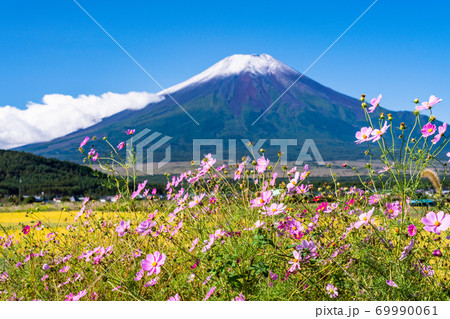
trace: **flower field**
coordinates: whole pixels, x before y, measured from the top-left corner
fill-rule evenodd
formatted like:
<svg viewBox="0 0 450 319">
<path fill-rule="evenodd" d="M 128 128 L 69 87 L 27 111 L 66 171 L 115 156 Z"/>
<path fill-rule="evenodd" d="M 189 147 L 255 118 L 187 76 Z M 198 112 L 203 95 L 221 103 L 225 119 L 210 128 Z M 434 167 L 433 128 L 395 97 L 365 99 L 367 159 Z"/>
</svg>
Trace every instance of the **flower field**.
<svg viewBox="0 0 450 319">
<path fill-rule="evenodd" d="M 420 111 L 428 110 L 441 101 L 434 97 L 423 103 L 416 102 L 416 125 L 410 129 L 398 122 L 399 137 L 393 129 L 394 119 L 380 111 L 381 94 L 368 105 L 362 97 L 362 107 L 369 124 L 356 133 L 356 142 L 368 144 L 367 176 L 352 168 L 365 187 L 343 188 L 329 167 L 334 183 L 315 190 L 308 182 L 310 174 L 308 166 L 283 168 L 283 175 L 274 171 L 279 164 L 264 157 L 264 150 L 253 160 L 246 158 L 234 166 L 217 165 L 215 159 L 208 153 L 199 166 L 178 176 L 168 177 L 165 200 L 156 197 L 156 192 L 146 188 L 147 181 L 136 183 L 133 167 L 121 160 L 122 143 L 115 147 L 106 139 L 94 142 L 109 143 L 112 157 L 102 157 L 93 146 L 86 155 L 83 149 L 91 139 L 87 137 L 79 147 L 89 163 L 96 162 L 109 172 L 117 193 L 117 202 L 111 205 L 109 213 L 98 212 L 87 197 L 78 212 L 16 213 L 0 215 L 0 222 L 3 227 L 0 243 L 0 300 L 229 300 L 448 300 L 450 295 L 450 248 L 450 217 L 445 197 L 441 193 L 438 176 L 433 170 L 440 164 L 446 174 L 446 164 L 437 157 L 447 144 L 446 124 L 436 127 L 432 113 L 428 123 L 421 123 Z M 436 207 L 428 209 L 412 206 L 418 182 L 426 176 L 436 185 Z M 371 169 L 371 162 L 382 162 L 385 168 L 377 173 Z M 119 167 L 126 175 L 116 174 Z M 135 130 L 127 130 L 127 135 L 133 135 Z"/>
</svg>

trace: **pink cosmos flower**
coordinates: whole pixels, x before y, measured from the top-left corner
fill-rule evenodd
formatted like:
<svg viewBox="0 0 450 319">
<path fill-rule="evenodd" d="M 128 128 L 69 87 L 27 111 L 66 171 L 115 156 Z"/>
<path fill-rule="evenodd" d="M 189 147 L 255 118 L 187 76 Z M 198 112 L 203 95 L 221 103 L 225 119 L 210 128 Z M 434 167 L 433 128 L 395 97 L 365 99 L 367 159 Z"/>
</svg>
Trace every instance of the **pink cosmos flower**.
<svg viewBox="0 0 450 319">
<path fill-rule="evenodd" d="M 379 171 L 378 170 L 378 174 L 382 174 L 382 173 L 390 171 L 394 166 L 394 164 L 393 162 L 391 166 L 383 166 L 383 169 Z"/>
<path fill-rule="evenodd" d="M 255 167 L 258 173 L 264 173 L 268 166 L 270 161 L 269 160 L 268 158 L 267 161 L 263 155 L 262 157 L 261 157 L 257 159 L 257 163 L 256 167 Z"/>
<path fill-rule="evenodd" d="M 313 240 L 309 241 L 305 240 L 303 240 L 300 245 L 298 245 L 294 248 L 297 250 L 302 252 L 304 256 L 303 259 L 303 261 L 307 261 L 310 259 L 315 259 L 318 255 L 317 251 L 317 247 Z"/>
<path fill-rule="evenodd" d="M 375 109 L 376 109 L 379 104 L 382 97 L 382 96 L 380 93 L 379 96 L 377 98 L 373 98 L 371 101 L 371 104 L 372 106 L 368 108 L 368 112 L 371 113 L 373 113 Z"/>
<path fill-rule="evenodd" d="M 192 243 L 192 245 L 190 249 L 189 248 L 189 252 L 192 252 L 195 248 L 199 240 L 198 236 Z"/>
<path fill-rule="evenodd" d="M 442 256 L 442 252 L 438 249 L 437 249 L 433 251 L 432 255 L 435 256 L 440 257 Z"/>
<path fill-rule="evenodd" d="M 193 201 L 190 202 L 188 206 L 190 207 L 188 208 L 192 208 L 196 206 L 201 204 L 203 197 L 204 199 L 205 194 L 201 194 L 199 195 L 195 195 Z"/>
<path fill-rule="evenodd" d="M 148 287 L 156 285 L 159 280 L 159 277 L 155 277 L 155 278 L 144 284 L 144 287 Z"/>
<path fill-rule="evenodd" d="M 372 214 L 373 214 L 375 208 L 373 207 L 369 212 L 361 214 L 360 217 L 359 221 L 357 221 L 354 225 L 354 227 L 358 229 L 359 228 L 364 225 L 368 225 L 370 223 Z"/>
<path fill-rule="evenodd" d="M 289 272 L 293 272 L 298 269 L 300 269 L 301 253 L 302 252 L 297 251 L 293 251 L 294 259 L 294 260 L 289 261 L 289 264 L 293 265 L 289 268 Z"/>
<path fill-rule="evenodd" d="M 143 270 L 148 272 L 150 275 L 153 274 L 157 275 L 159 274 L 161 270 L 161 266 L 165 264 L 166 256 L 163 252 L 162 254 L 158 251 L 156 251 L 152 254 L 148 254 L 145 260 L 142 261 L 141 264 Z"/>
<path fill-rule="evenodd" d="M 398 288 L 398 286 L 394 281 L 390 280 L 386 280 L 386 284 L 392 287 Z"/>
<path fill-rule="evenodd" d="M 286 207 L 285 205 L 281 203 L 279 204 L 274 203 L 269 206 L 271 207 L 265 207 L 265 212 L 264 210 L 261 214 L 270 216 L 279 214 L 285 212 Z"/>
<path fill-rule="evenodd" d="M 334 298 L 338 296 L 338 292 L 337 288 L 333 285 L 329 283 L 328 283 L 325 288 L 325 289 L 327 293 L 332 298 Z"/>
<path fill-rule="evenodd" d="M 119 143 L 117 147 L 119 151 L 120 150 L 123 149 L 124 145 L 125 147 L 125 142 L 120 142 L 122 143 Z"/>
<path fill-rule="evenodd" d="M 422 110 L 429 109 L 433 106 L 441 102 L 442 100 L 433 95 L 431 95 L 428 102 L 422 102 L 422 105 L 418 105 L 416 106 L 416 110 L 420 111 Z"/>
<path fill-rule="evenodd" d="M 245 298 L 243 294 L 242 293 L 238 295 L 238 296 L 231 300 L 232 301 L 245 301 Z"/>
<path fill-rule="evenodd" d="M 127 135 L 133 135 L 135 133 L 135 129 L 128 129 L 126 132 Z"/>
<path fill-rule="evenodd" d="M 171 296 L 168 300 L 169 301 L 180 301 L 180 297 L 177 293 L 175 296 Z"/>
<path fill-rule="evenodd" d="M 374 129 L 371 134 L 373 136 L 372 141 L 373 142 L 375 142 L 379 140 L 386 132 L 390 126 L 391 125 L 387 125 L 387 121 L 386 120 L 382 128 L 380 129 Z"/>
<path fill-rule="evenodd" d="M 266 205 L 272 198 L 272 193 L 269 189 L 269 191 L 262 191 L 260 197 L 258 197 L 250 201 L 251 205 L 250 207 L 262 207 Z"/>
<path fill-rule="evenodd" d="M 422 266 L 420 270 L 421 274 L 425 277 L 432 277 L 435 273 L 434 268 L 433 270 L 432 266 L 428 266 L 422 265 Z"/>
<path fill-rule="evenodd" d="M 216 286 L 212 287 L 205 297 L 203 301 L 207 301 L 214 292 L 216 288 Z"/>
<path fill-rule="evenodd" d="M 80 291 L 77 295 L 75 295 L 72 300 L 73 301 L 78 301 L 87 294 L 87 291 L 85 290 Z"/>
<path fill-rule="evenodd" d="M 450 215 L 446 214 L 442 211 L 441 211 L 437 213 L 431 212 L 427 213 L 426 217 L 423 217 L 421 220 L 424 225 L 425 225 L 423 229 L 429 232 L 433 232 L 439 235 L 441 232 L 447 230 L 450 226 Z"/>
<path fill-rule="evenodd" d="M 119 237 L 123 237 L 125 233 L 130 227 L 130 221 L 124 222 L 126 221 L 121 221 L 119 225 L 120 226 L 117 226 L 115 230 L 119 235 Z"/>
<path fill-rule="evenodd" d="M 239 164 L 238 168 L 235 172 L 234 176 L 234 180 L 239 180 L 241 177 L 242 171 L 244 167 L 244 164 L 240 163 L 242 164 Z"/>
<path fill-rule="evenodd" d="M 443 123 L 443 125 L 438 127 L 438 134 L 433 138 L 432 143 L 435 144 L 441 139 L 446 131 L 447 127 L 447 123 Z"/>
<path fill-rule="evenodd" d="M 97 152 L 92 158 L 93 161 L 96 161 L 98 158 L 99 154 Z"/>
<path fill-rule="evenodd" d="M 294 178 L 290 180 L 290 181 L 287 186 L 288 192 L 290 192 L 295 189 L 296 189 L 298 182 L 299 176 L 300 178 L 300 173 L 298 172 L 296 172 Z"/>
<path fill-rule="evenodd" d="M 88 135 L 80 144 L 79 148 L 81 149 L 86 145 L 90 138 L 89 137 Z"/>
<path fill-rule="evenodd" d="M 411 240 L 408 246 L 405 247 L 401 254 L 401 257 L 399 259 L 400 261 L 406 258 L 409 253 L 411 250 L 414 244 L 414 239 L 411 239 Z"/>
<path fill-rule="evenodd" d="M 373 205 L 377 204 L 380 200 L 381 199 L 381 195 L 377 194 L 370 196 L 369 200 L 369 204 Z"/>
<path fill-rule="evenodd" d="M 65 266 L 58 272 L 63 273 L 69 272 L 67 271 L 71 268 L 69 266 Z"/>
<path fill-rule="evenodd" d="M 416 235 L 417 231 L 417 229 L 415 225 L 414 224 L 410 224 L 412 225 L 409 225 L 407 229 L 408 231 L 409 237 L 410 235 L 412 237 Z"/>
<path fill-rule="evenodd" d="M 137 188 L 136 191 L 133 192 L 131 198 L 133 199 L 137 197 L 145 187 L 147 183 L 147 181 L 146 179 L 143 183 L 139 183 Z"/>
<path fill-rule="evenodd" d="M 364 127 L 359 131 L 357 132 L 355 136 L 357 139 L 355 142 L 355 143 L 360 144 L 364 142 L 367 142 L 373 139 L 373 137 L 371 137 L 373 130 L 371 127 Z"/>
<path fill-rule="evenodd" d="M 428 137 L 432 135 L 436 132 L 436 125 L 435 125 L 431 123 L 427 123 L 422 129 L 421 131 L 424 138 Z"/>
</svg>

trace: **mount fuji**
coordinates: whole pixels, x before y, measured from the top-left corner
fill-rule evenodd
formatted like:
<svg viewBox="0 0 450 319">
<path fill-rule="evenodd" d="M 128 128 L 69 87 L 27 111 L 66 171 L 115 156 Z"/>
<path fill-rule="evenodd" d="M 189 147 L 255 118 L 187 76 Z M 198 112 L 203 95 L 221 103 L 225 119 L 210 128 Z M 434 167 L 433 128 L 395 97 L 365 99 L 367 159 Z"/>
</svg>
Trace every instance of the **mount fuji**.
<svg viewBox="0 0 450 319">
<path fill-rule="evenodd" d="M 270 146 L 269 139 L 286 139 L 297 140 L 297 145 L 289 145 L 288 160 L 295 160 L 306 139 L 313 139 L 324 160 L 355 159 L 363 157 L 365 148 L 354 144 L 356 131 L 366 124 L 360 101 L 324 86 L 293 69 L 267 54 L 255 55 L 236 54 L 222 60 L 201 73 L 183 82 L 158 93 L 160 97 L 159 101 L 151 103 L 141 109 L 128 109 L 104 119 L 94 125 L 48 142 L 28 145 L 17 149 L 44 156 L 73 161 L 81 161 L 78 146 L 85 136 L 107 137 L 115 145 L 127 138 L 124 133 L 127 128 L 134 128 L 138 133 L 146 128 L 171 137 L 172 161 L 192 161 L 192 140 L 197 139 L 224 139 L 224 159 L 227 159 L 228 140 L 237 140 L 238 161 L 241 155 L 248 155 L 247 147 L 239 140 L 245 139 L 256 143 L 260 140 L 268 140 L 261 146 L 267 150 L 267 156 L 275 160 L 280 146 Z M 414 120 L 412 112 L 390 112 L 396 121 L 412 125 Z M 274 104 L 265 114 L 265 109 Z M 195 121 L 190 118 L 187 111 Z"/>
</svg>

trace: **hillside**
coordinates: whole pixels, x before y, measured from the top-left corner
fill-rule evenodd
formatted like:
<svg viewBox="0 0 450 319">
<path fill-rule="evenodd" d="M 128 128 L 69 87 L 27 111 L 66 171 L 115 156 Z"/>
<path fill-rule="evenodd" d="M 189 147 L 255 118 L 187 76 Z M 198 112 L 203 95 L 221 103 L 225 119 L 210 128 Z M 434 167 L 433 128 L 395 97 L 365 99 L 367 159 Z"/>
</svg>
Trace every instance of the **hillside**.
<svg viewBox="0 0 450 319">
<path fill-rule="evenodd" d="M 62 196 L 79 195 L 99 195 L 108 190 L 102 184 L 101 179 L 95 177 L 91 168 L 70 162 L 47 158 L 23 152 L 4 150 L 0 150 L 0 197 L 7 195 L 15 195 L 19 193 L 19 181 L 22 180 L 21 187 L 21 195 L 41 195 L 43 191 L 47 197 L 58 195 Z M 101 178 L 106 175 L 100 174 Z"/>
</svg>

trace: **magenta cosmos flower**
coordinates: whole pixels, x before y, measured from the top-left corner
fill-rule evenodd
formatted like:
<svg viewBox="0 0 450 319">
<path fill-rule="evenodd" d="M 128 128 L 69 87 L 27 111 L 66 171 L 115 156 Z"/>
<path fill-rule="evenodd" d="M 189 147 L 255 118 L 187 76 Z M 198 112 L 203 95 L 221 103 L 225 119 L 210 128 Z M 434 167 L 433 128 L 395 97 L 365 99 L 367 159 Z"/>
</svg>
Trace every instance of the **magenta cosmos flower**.
<svg viewBox="0 0 450 319">
<path fill-rule="evenodd" d="M 435 125 L 431 123 L 427 123 L 422 129 L 421 131 L 422 135 L 424 138 L 428 137 L 432 135 L 436 132 L 436 127 Z"/>
<path fill-rule="evenodd" d="M 79 146 L 80 149 L 84 147 L 86 145 L 90 138 L 89 137 L 88 135 L 80 144 L 80 148 Z"/>
<path fill-rule="evenodd" d="M 126 221 L 121 221 L 119 225 L 120 226 L 117 226 L 115 230 L 119 235 L 119 237 L 123 237 L 126 232 L 130 227 L 130 221 L 124 222 Z"/>
<path fill-rule="evenodd" d="M 410 224 L 412 225 L 409 225 L 407 229 L 408 231 L 409 237 L 410 235 L 412 237 L 416 235 L 417 231 L 417 229 L 415 225 L 414 224 Z"/>
<path fill-rule="evenodd" d="M 373 113 L 375 109 L 376 109 L 379 104 L 382 97 L 382 96 L 380 93 L 379 96 L 377 98 L 373 98 L 371 101 L 371 104 L 372 106 L 368 108 L 368 112 L 371 113 Z"/>
<path fill-rule="evenodd" d="M 261 207 L 266 205 L 272 198 L 272 193 L 269 189 L 269 191 L 263 191 L 261 194 L 261 196 L 254 199 L 250 201 L 251 205 L 250 207 Z"/>
<path fill-rule="evenodd" d="M 374 138 L 372 137 L 371 136 L 373 130 L 371 127 L 364 127 L 359 131 L 357 132 L 355 136 L 358 139 L 354 142 L 358 144 L 369 141 Z"/>
<path fill-rule="evenodd" d="M 431 95 L 428 102 L 422 102 L 422 105 L 418 105 L 416 106 L 416 110 L 420 111 L 422 110 L 429 109 L 433 106 L 437 104 L 443 100 L 433 95 Z"/>
<path fill-rule="evenodd" d="M 135 133 L 135 129 L 128 129 L 126 132 L 127 135 L 133 135 Z"/>
<path fill-rule="evenodd" d="M 450 215 L 446 214 L 442 211 L 441 211 L 437 213 L 431 212 L 427 213 L 426 217 L 423 217 L 421 220 L 424 225 L 424 230 L 431 232 L 433 232 L 439 235 L 441 232 L 447 230 L 450 226 Z"/>
<path fill-rule="evenodd" d="M 120 142 L 122 143 L 119 143 L 117 147 L 119 151 L 120 150 L 123 149 L 124 145 L 125 147 L 125 142 Z"/>
<path fill-rule="evenodd" d="M 161 270 L 161 266 L 165 264 L 166 256 L 163 252 L 162 254 L 158 251 L 156 251 L 152 254 L 148 254 L 146 258 L 146 259 L 141 262 L 142 269 L 145 271 L 148 271 L 148 274 L 153 274 L 157 275 L 159 274 Z"/>
<path fill-rule="evenodd" d="M 25 235 L 29 233 L 31 229 L 32 228 L 28 225 L 26 226 L 24 226 L 22 230 L 23 234 L 25 234 Z"/>
<path fill-rule="evenodd" d="M 168 300 L 169 301 L 180 301 L 180 297 L 177 293 L 175 296 L 171 296 Z"/>
</svg>

